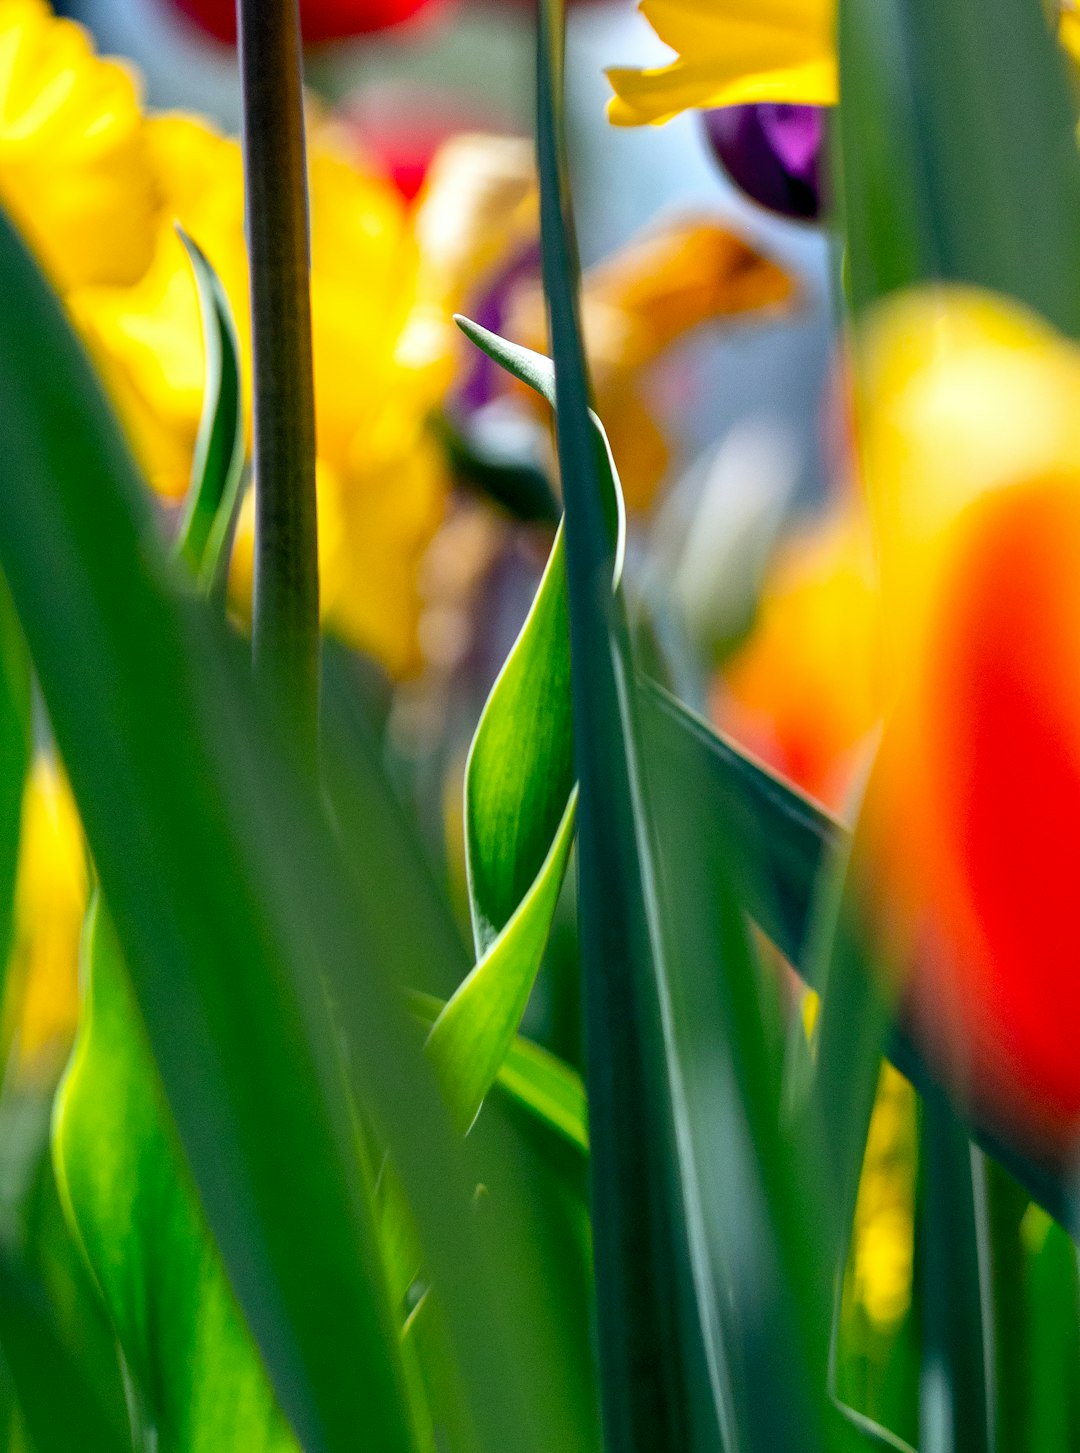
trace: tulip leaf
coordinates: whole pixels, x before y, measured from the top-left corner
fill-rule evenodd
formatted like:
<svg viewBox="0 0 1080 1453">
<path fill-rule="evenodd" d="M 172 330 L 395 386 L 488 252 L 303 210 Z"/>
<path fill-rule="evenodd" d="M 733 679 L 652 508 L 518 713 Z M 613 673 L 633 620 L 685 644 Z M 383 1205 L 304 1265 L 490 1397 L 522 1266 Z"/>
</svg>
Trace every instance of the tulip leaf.
<svg viewBox="0 0 1080 1453">
<path fill-rule="evenodd" d="M 614 657 L 633 680 L 625 620 L 617 586 L 622 550 L 622 500 L 606 437 L 581 388 L 573 443 L 558 435 L 568 513 L 545 579 L 550 588 L 562 575 L 561 547 L 565 538 L 569 617 L 563 604 L 563 631 L 549 643 L 571 667 L 557 704 L 567 739 L 576 718 L 575 766 L 581 773 L 581 673 L 569 651 L 576 596 L 574 539 L 566 452 L 569 448 L 579 469 L 575 490 L 586 491 L 583 528 L 599 532 L 578 548 L 577 573 L 588 578 L 586 649 L 598 698 L 587 709 L 596 714 L 591 747 L 607 834 L 594 829 L 592 856 L 579 867 L 582 887 L 590 875 L 604 882 L 610 900 L 583 910 L 596 915 L 589 931 L 582 921 L 584 944 L 594 935 L 592 980 L 595 997 L 588 1062 L 610 1064 L 612 1075 L 599 1106 L 591 1084 L 589 1098 L 590 1139 L 595 1163 L 597 1126 L 602 1124 L 603 1191 L 594 1170 L 593 1224 L 604 1229 L 596 1248 L 601 1330 L 601 1382 L 607 1382 L 605 1416 L 617 1418 L 614 1448 L 687 1447 L 687 1385 L 706 1383 L 687 1247 L 680 1229 L 682 1188 L 676 1163 L 664 1040 L 642 870 L 630 802 L 627 726 L 612 669 Z M 557 365 L 464 319 L 457 319 L 465 334 L 514 376 L 545 398 L 561 419 Z M 618 1014 L 627 1017 L 626 994 L 642 996 L 647 1048 L 628 1024 L 621 1037 L 610 1023 Z M 605 1286 L 617 1260 L 636 1269 L 620 1286 Z M 634 1384 L 628 1369 L 637 1356 L 650 1364 L 650 1376 Z M 517 784 L 517 795 L 547 791 L 546 777 Z M 545 813 L 548 823 L 567 800 L 551 791 Z M 615 1010 L 614 960 L 622 960 L 620 1008 Z M 667 1332 L 661 1356 L 652 1345 L 661 1328 Z M 663 1285 L 650 1281 L 664 1266 Z M 659 1076 L 647 1090 L 645 1074 Z M 699 1406 L 712 1395 L 695 1394 Z"/>
<path fill-rule="evenodd" d="M 577 1072 L 557 1057 L 530 1040 L 519 1035 L 514 1038 L 498 1071 L 495 1085 L 569 1144 L 584 1152 L 588 1152 L 587 1107 L 584 1088 Z M 432 1025 L 444 1009 L 442 1001 L 432 996 L 414 992 L 410 996 L 410 1004 L 422 1023 Z"/>
<path fill-rule="evenodd" d="M 813 904 L 822 869 L 845 843 L 846 832 L 837 820 L 793 785 L 754 760 L 656 682 L 641 679 L 641 702 L 659 749 L 677 759 L 688 783 L 707 798 L 710 812 L 725 825 L 732 844 L 731 870 L 746 912 L 792 963 L 798 965 L 815 988 L 813 958 L 805 952 Z"/>
<path fill-rule="evenodd" d="M 503 1065 L 526 1007 L 541 962 L 573 842 L 575 798 L 571 797 L 548 853 L 532 885 L 496 939 L 448 1003 L 432 1029 L 426 1046 L 438 1070 L 456 1124 L 464 1133 L 471 1127 L 484 1099 Z"/>
<path fill-rule="evenodd" d="M 920 1133 L 920 1221 L 918 1241 L 922 1256 L 923 1350 L 925 1365 L 934 1369 L 933 1378 L 924 1379 L 921 1413 L 922 1445 L 927 1448 L 947 1447 L 955 1453 L 985 1453 L 997 1445 L 990 1420 L 994 1405 L 988 1392 L 987 1337 L 983 1291 L 988 1281 L 988 1269 L 983 1264 L 987 1243 L 985 1182 L 980 1155 L 943 1094 L 929 1091 L 923 1097 Z"/>
<path fill-rule="evenodd" d="M 497 1083 L 503 1090 L 540 1119 L 578 1150 L 588 1152 L 588 1131 L 587 1106 L 584 1087 L 577 1073 L 543 1048 L 519 1036 L 511 1046 L 500 1070 Z"/>
<path fill-rule="evenodd" d="M 98 898 L 90 907 L 84 936 L 82 974 L 84 998 L 78 1040 L 56 1103 L 54 1153 L 61 1197 L 94 1274 L 129 1367 L 141 1392 L 144 1411 L 164 1445 L 181 1453 L 243 1445 L 254 1450 L 289 1450 L 297 1447 L 277 1406 L 261 1362 L 231 1292 L 219 1254 L 207 1228 L 172 1125 L 111 923 Z"/>
<path fill-rule="evenodd" d="M 1021 1223 L 1021 1235 L 1026 1257 L 1023 1322 L 1016 1332 L 1023 1338 L 1026 1354 L 1018 1371 L 1025 1381 L 1027 1419 L 1023 1428 L 1023 1443 L 1007 1437 L 999 1445 L 1002 1453 L 1022 1448 L 1024 1453 L 1053 1453 L 1059 1449 L 1075 1447 L 1080 1436 L 1080 1390 L 1072 1373 L 1080 1357 L 1080 1280 L 1078 1276 L 1076 1247 L 1063 1230 L 1032 1206 Z"/>
<path fill-rule="evenodd" d="M 68 1344 L 45 1288 L 7 1247 L 0 1248 L 0 1349 L 15 1388 L 19 1407 L 35 1453 L 69 1453 L 76 1448 L 87 1453 L 130 1453 L 131 1441 L 125 1428 L 115 1424 L 86 1368 Z"/>
<path fill-rule="evenodd" d="M 192 478 L 178 530 L 177 552 L 192 571 L 202 590 L 212 591 L 222 571 L 240 493 L 245 461 L 245 439 L 238 341 L 231 306 L 216 272 L 197 243 L 180 228 L 176 229 L 189 257 L 198 290 L 204 343 L 205 377 L 203 408 L 192 466 Z"/>
<path fill-rule="evenodd" d="M 517 1032 L 539 968 L 572 847 L 575 809 L 572 722 L 567 706 L 570 686 L 564 555 L 560 530 L 527 620 L 492 690 L 473 739 L 465 776 L 466 861 L 477 964 L 438 1017 L 427 1042 L 460 1129 L 470 1128 Z"/>
<path fill-rule="evenodd" d="M 498 1294 L 500 1273 L 473 1225 L 472 1183 L 397 988 L 398 962 L 363 906 L 365 891 L 390 900 L 401 885 L 358 885 L 306 775 L 282 746 L 248 680 L 242 650 L 230 646 L 214 613 L 190 596 L 165 558 L 148 500 L 98 384 L 55 298 L 9 224 L 0 219 L 0 407 L 6 474 L 0 517 L 0 558 L 26 637 L 177 1132 L 234 1291 L 295 1434 L 309 1453 L 353 1449 L 358 1427 L 381 1449 L 413 1450 L 412 1420 L 400 1364 L 399 1330 L 385 1285 L 374 1217 L 358 1173 L 355 1128 L 326 987 L 353 1041 L 348 1066 L 395 1159 L 460 1359 L 468 1405 L 483 1453 L 561 1445 L 543 1380 L 526 1385 L 514 1368 L 529 1365 L 532 1325 Z"/>
<path fill-rule="evenodd" d="M 8 966 L 14 923 L 14 901 L 19 849 L 24 788 L 30 766 L 32 731 L 31 684 L 29 659 L 22 633 L 6 584 L 0 576 L 0 989 Z"/>
<path fill-rule="evenodd" d="M 1002 0 L 839 0 L 839 42 L 841 82 L 839 183 L 843 201 L 849 292 L 856 311 L 894 288 L 935 280 L 959 281 L 997 290 L 1030 306 L 1067 335 L 1080 337 L 1080 163 L 1075 140 L 1075 109 L 1063 58 L 1049 22 L 1058 20 L 1058 7 Z"/>
</svg>

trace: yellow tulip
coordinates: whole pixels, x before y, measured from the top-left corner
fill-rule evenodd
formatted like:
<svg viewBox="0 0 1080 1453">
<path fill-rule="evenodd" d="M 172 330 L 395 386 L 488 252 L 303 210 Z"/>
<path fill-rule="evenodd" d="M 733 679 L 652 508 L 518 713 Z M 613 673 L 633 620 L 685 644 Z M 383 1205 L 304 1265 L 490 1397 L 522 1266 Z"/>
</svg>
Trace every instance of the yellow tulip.
<svg viewBox="0 0 1080 1453">
<path fill-rule="evenodd" d="M 884 940 L 904 962 L 912 1022 L 952 1082 L 1007 1128 L 1039 1140 L 1074 1143 L 1080 1132 L 1080 1075 L 1075 1050 L 1080 1000 L 1073 925 L 1075 824 L 1080 814 L 1080 639 L 1076 598 L 1080 567 L 1080 350 L 1011 302 L 966 289 L 919 292 L 885 305 L 858 345 L 859 413 L 863 469 L 879 541 L 891 706 L 864 807 L 867 847 L 875 862 L 875 902 Z"/>
<path fill-rule="evenodd" d="M 785 542 L 766 574 L 757 619 L 749 638 L 728 663 L 714 693 L 713 711 L 719 723 L 774 767 L 830 806 L 841 807 L 879 720 L 883 704 L 880 671 L 880 613 L 877 571 L 865 514 L 858 499 L 845 497 L 839 506 L 794 532 Z"/>
</svg>

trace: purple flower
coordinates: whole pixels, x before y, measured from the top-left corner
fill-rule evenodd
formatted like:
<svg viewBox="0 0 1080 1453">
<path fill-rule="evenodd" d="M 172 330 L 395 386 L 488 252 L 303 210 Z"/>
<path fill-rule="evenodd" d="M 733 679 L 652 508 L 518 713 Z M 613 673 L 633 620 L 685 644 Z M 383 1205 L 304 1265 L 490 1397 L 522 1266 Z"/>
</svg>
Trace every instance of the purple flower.
<svg viewBox="0 0 1080 1453">
<path fill-rule="evenodd" d="M 766 103 L 713 109 L 703 113 L 706 134 L 712 150 L 734 183 L 755 202 L 783 216 L 809 221 L 818 219 L 821 211 L 821 182 L 826 121 L 825 108 L 808 105 Z"/>
</svg>

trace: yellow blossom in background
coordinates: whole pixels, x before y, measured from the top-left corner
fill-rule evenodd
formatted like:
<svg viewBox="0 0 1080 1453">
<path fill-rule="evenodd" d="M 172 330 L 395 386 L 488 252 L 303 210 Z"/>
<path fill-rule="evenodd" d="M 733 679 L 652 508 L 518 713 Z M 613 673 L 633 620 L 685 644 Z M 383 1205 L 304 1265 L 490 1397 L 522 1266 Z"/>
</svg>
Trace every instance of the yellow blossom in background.
<svg viewBox="0 0 1080 1453">
<path fill-rule="evenodd" d="M 616 125 L 662 124 L 685 110 L 764 102 L 833 105 L 838 99 L 838 73 L 835 36 L 836 0 L 641 0 L 640 9 L 661 40 L 678 54 L 669 65 L 646 68 L 614 67 L 607 71 L 614 93 L 608 108 L 609 119 Z M 1057 0 L 1060 42 L 1074 61 L 1080 62 L 1080 25 L 1075 0 Z"/>
<path fill-rule="evenodd" d="M 831 104 L 837 100 L 834 0 L 643 0 L 640 9 L 660 38 L 678 54 L 669 65 L 645 69 L 612 68 L 607 73 L 615 94 L 609 103 L 609 118 L 615 125 L 659 124 L 688 109 L 760 102 Z"/>
<path fill-rule="evenodd" d="M 763 581 L 758 617 L 748 639 L 727 664 L 714 694 L 713 713 L 720 724 L 781 772 L 830 806 L 839 808 L 884 707 L 880 675 L 880 610 L 877 571 L 866 521 L 858 498 L 846 497 L 840 506 L 793 533 L 778 552 Z"/>
<path fill-rule="evenodd" d="M 887 1063 L 883 1065 L 868 1134 L 854 1220 L 849 1265 L 848 1293 L 878 1330 L 889 1331 L 898 1323 L 910 1306 L 913 1268 L 916 1152 L 916 1105 L 913 1087 Z"/>
<path fill-rule="evenodd" d="M 925 638 L 942 568 L 954 545 L 954 525 L 976 501 L 1019 482 L 1080 475 L 1080 353 L 1046 323 L 1018 304 L 975 288 L 915 289 L 878 310 L 860 336 L 857 357 L 860 468 L 880 561 L 885 628 L 883 660 L 891 682 L 907 672 L 907 660 Z"/>
<path fill-rule="evenodd" d="M 14 1012 L 14 1059 L 20 1074 L 53 1074 L 70 1047 L 78 1012 L 77 973 L 79 945 L 88 894 L 88 870 L 81 826 L 71 792 L 54 759 L 43 754 L 36 758 L 25 786 L 14 907 L 13 939 L 8 972 L 8 1013 Z"/>
<path fill-rule="evenodd" d="M 630 508 L 647 507 L 669 464 L 668 444 L 650 410 L 647 399 L 648 369 L 673 345 L 704 324 L 738 320 L 792 302 L 796 285 L 784 270 L 730 230 L 710 220 L 689 217 L 649 230 L 604 262 L 588 270 L 583 279 L 582 316 L 584 337 L 600 417 L 604 420 Z M 539 350 L 546 347 L 545 316 L 540 288 L 530 285 L 515 298 L 507 325 L 509 335 Z"/>
<path fill-rule="evenodd" d="M 386 180 L 358 164 L 352 142 L 328 120 L 315 115 L 308 131 L 312 242 L 312 314 L 317 436 L 321 597 L 324 623 L 347 641 L 372 653 L 397 675 L 418 665 L 416 568 L 442 517 L 450 480 L 427 422 L 449 387 L 461 343 L 451 316 L 536 218 L 531 170 L 522 175 L 520 142 L 498 137 L 458 138 L 443 149 L 413 210 Z M 162 199 L 151 266 L 132 287 L 81 287 L 69 300 L 122 413 L 148 476 L 161 495 L 175 501 L 185 492 L 202 404 L 203 358 L 198 302 L 189 262 L 174 232 L 177 220 L 203 248 L 222 280 L 237 319 L 245 383 L 250 385 L 250 327 L 240 147 L 197 118 L 167 114 L 147 121 L 147 139 Z M 242 609 L 250 598 L 254 513 L 249 498 L 241 515 L 231 577 L 232 598 Z"/>
<path fill-rule="evenodd" d="M 146 147 L 138 93 L 134 77 L 121 63 L 96 57 L 84 29 L 68 20 L 56 20 L 43 0 L 0 0 L 0 197 L 60 288 L 95 282 L 127 283 L 136 279 L 149 264 L 152 242 L 151 223 L 156 205 L 154 178 Z"/>
</svg>

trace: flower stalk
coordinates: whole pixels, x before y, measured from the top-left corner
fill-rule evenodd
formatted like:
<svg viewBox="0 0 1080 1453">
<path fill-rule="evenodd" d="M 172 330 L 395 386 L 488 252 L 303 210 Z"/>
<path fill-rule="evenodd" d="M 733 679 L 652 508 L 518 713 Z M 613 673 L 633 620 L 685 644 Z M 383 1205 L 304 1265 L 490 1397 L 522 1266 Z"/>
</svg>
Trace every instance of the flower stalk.
<svg viewBox="0 0 1080 1453">
<path fill-rule="evenodd" d="M 249 248 L 254 377 L 254 465 L 256 508 L 253 620 L 254 671 L 291 718 L 305 749 L 314 757 L 317 735 L 319 678 L 319 597 L 315 479 L 315 429 L 310 296 L 310 243 L 298 0 L 238 0 L 239 61 L 242 91 L 246 221 Z"/>
</svg>

